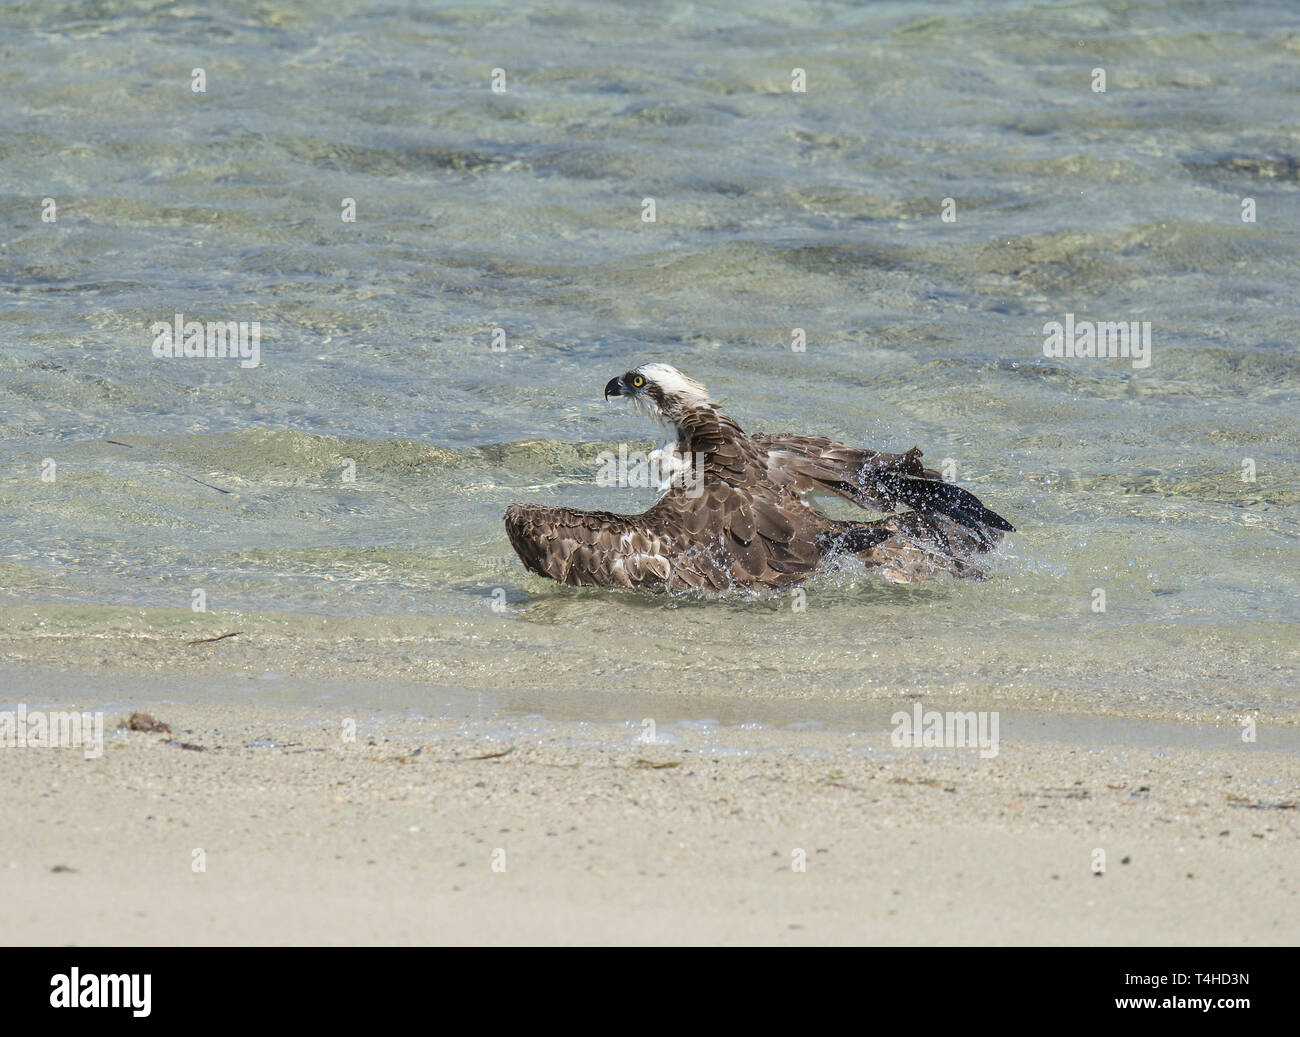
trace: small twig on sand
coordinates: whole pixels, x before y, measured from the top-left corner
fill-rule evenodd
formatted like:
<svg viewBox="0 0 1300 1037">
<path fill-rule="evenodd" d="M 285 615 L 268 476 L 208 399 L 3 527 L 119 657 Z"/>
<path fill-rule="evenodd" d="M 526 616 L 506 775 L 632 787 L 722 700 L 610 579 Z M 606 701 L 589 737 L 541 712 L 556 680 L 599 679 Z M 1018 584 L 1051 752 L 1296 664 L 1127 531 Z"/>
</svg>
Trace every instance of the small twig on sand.
<svg viewBox="0 0 1300 1037">
<path fill-rule="evenodd" d="M 502 751 L 484 755 L 465 758 L 469 761 L 473 761 L 494 759 L 503 757 L 514 751 L 515 747 L 511 746 Z"/>
<path fill-rule="evenodd" d="M 242 631 L 236 631 L 213 637 L 198 639 L 187 642 L 188 646 L 218 642 L 242 634 Z"/>
</svg>

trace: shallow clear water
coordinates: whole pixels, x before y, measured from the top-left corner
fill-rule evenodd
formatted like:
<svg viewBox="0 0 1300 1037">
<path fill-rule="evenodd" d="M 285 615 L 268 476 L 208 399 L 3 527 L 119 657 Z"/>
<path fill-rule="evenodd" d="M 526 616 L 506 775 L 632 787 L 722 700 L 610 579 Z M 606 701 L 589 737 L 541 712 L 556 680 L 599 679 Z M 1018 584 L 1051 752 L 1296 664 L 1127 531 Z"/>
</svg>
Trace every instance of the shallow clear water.
<svg viewBox="0 0 1300 1037">
<path fill-rule="evenodd" d="M 669 691 L 847 700 L 938 690 L 1083 708 L 1175 713 L 1259 709 L 1297 719 L 1299 511 L 1296 266 L 1300 219 L 1300 10 L 1288 4 L 759 4 L 752 7 L 570 4 L 443 7 L 397 4 L 16 4 L 0 10 L 0 285 L 0 593 L 6 658 L 32 659 L 26 616 L 37 606 L 57 661 L 131 660 L 123 627 L 173 637 L 200 587 L 213 614 L 279 625 L 275 666 L 345 671 L 304 637 L 317 616 L 354 622 L 347 664 L 380 675 L 571 692 Z M 705 601 L 566 590 L 522 572 L 499 521 L 513 499 L 639 511 L 652 493 L 595 485 L 600 450 L 648 444 L 653 429 L 600 396 L 609 377 L 647 359 L 668 360 L 707 384 L 747 429 L 812 431 L 882 449 L 921 448 L 1018 526 L 988 581 L 899 588 L 852 569 L 816 578 L 802 614 L 787 599 Z M 150 326 L 180 312 L 188 319 L 260 321 L 262 362 L 154 358 Z M 1152 322 L 1152 363 L 1043 357 L 1043 325 L 1070 312 L 1082 320 Z M 806 329 L 807 352 L 791 351 L 792 329 Z M 193 68 L 205 69 L 207 93 L 191 92 Z"/>
</svg>

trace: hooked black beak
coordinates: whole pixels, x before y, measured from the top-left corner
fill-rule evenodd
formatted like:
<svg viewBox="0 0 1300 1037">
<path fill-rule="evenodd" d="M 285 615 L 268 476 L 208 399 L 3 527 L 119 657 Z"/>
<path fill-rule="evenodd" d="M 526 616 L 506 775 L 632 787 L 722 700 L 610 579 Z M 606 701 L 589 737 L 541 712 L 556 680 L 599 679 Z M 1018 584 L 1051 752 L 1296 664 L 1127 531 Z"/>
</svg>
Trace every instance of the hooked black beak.
<svg viewBox="0 0 1300 1037">
<path fill-rule="evenodd" d="M 622 395 L 621 390 L 621 384 L 620 379 L 616 377 L 610 380 L 606 385 L 604 391 L 605 400 L 612 396 L 618 396 Z"/>
</svg>

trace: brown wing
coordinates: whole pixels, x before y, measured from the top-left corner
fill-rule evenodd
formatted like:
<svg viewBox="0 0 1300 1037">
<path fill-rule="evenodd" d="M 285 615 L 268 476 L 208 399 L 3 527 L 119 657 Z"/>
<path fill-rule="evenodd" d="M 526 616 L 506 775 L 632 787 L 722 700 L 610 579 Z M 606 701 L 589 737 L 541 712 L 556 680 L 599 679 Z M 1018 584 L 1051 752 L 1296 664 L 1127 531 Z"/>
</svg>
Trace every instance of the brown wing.
<svg viewBox="0 0 1300 1037">
<path fill-rule="evenodd" d="M 828 490 L 863 506 L 891 512 L 896 506 L 881 483 L 881 477 L 889 473 L 901 473 L 913 477 L 934 480 L 942 479 L 940 473 L 921 464 L 921 451 L 915 448 L 903 454 L 885 453 L 856 448 L 825 437 L 782 433 L 751 436 L 752 442 L 766 453 L 772 478 L 789 483 L 799 494 Z"/>
<path fill-rule="evenodd" d="M 651 590 L 728 589 L 739 587 L 784 586 L 814 571 L 821 558 L 818 538 L 829 524 L 791 494 L 773 493 L 772 487 L 745 488 L 743 466 L 732 471 L 707 463 L 701 480 L 676 486 L 644 513 L 635 516 L 518 504 L 508 507 L 504 521 L 513 548 L 529 570 L 574 586 L 634 587 Z"/>
<path fill-rule="evenodd" d="M 662 588 L 670 577 L 672 547 L 669 539 L 645 521 L 646 515 L 635 516 L 513 503 L 503 517 L 510 542 L 528 570 L 572 586 L 589 586 Z"/>
<path fill-rule="evenodd" d="M 750 441 L 766 453 L 769 480 L 783 482 L 800 495 L 827 489 L 861 506 L 887 512 L 909 507 L 920 517 L 928 536 L 946 550 L 986 550 L 1014 526 L 984 506 L 975 495 L 953 484 L 943 482 L 939 472 L 921 465 L 921 451 L 915 447 L 901 455 L 859 449 L 822 437 L 783 434 L 752 436 Z"/>
<path fill-rule="evenodd" d="M 571 585 L 617 586 L 675 590 L 786 586 L 813 572 L 822 558 L 821 537 L 836 525 L 806 505 L 790 486 L 769 481 L 767 458 L 730 419 L 711 408 L 702 408 L 688 421 L 689 454 L 698 460 L 689 477 L 678 481 L 650 510 L 635 516 L 515 504 L 506 511 L 505 522 L 513 546 L 528 569 Z"/>
</svg>

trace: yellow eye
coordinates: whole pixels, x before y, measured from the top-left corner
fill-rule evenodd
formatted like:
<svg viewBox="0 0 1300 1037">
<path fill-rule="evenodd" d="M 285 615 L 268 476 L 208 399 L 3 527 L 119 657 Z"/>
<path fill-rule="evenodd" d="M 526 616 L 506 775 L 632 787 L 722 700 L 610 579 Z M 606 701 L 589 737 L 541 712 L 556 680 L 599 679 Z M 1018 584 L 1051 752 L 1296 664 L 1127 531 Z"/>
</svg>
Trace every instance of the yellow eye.
<svg viewBox="0 0 1300 1037">
<path fill-rule="evenodd" d="M 644 384 L 644 378 L 639 375 L 635 375 L 632 379 L 631 383 L 634 388 L 641 388 Z"/>
</svg>

